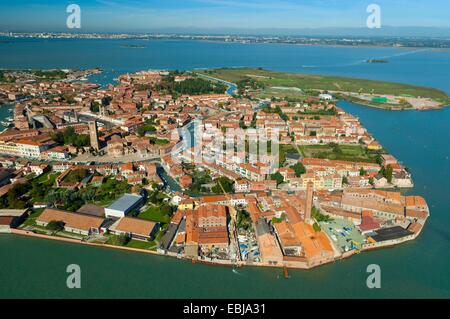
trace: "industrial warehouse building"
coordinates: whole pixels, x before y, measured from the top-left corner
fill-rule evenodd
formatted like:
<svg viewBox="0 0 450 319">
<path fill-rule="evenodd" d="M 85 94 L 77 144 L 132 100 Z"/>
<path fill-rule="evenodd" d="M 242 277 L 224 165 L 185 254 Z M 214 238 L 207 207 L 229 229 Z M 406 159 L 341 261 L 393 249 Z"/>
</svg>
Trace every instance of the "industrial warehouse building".
<svg viewBox="0 0 450 319">
<path fill-rule="evenodd" d="M 159 228 L 159 223 L 130 217 L 124 217 L 114 223 L 109 229 L 112 234 L 121 235 L 127 235 L 133 239 L 146 241 L 147 240 L 152 240 Z"/>
<path fill-rule="evenodd" d="M 125 194 L 105 209 L 105 214 L 107 218 L 122 218 L 124 217 L 133 210 L 139 208 L 143 205 L 144 201 L 144 197 L 139 195 L 129 194 Z"/>
<path fill-rule="evenodd" d="M 37 225 L 46 227 L 50 222 L 59 222 L 63 224 L 65 231 L 85 236 L 93 234 L 100 234 L 100 229 L 104 221 L 103 218 L 87 215 L 66 211 L 55 209 L 45 209 L 41 215 L 35 220 Z"/>
</svg>

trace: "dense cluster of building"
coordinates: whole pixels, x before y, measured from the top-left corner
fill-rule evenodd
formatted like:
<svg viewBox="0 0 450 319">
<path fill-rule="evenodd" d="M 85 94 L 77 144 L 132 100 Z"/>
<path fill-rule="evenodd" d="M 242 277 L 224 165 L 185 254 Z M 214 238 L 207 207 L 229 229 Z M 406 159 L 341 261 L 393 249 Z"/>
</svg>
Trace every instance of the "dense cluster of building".
<svg viewBox="0 0 450 319">
<path fill-rule="evenodd" d="M 292 147 L 318 145 L 356 145 L 371 151 L 382 151 L 382 146 L 370 135 L 357 119 L 336 106 L 331 95 L 325 94 L 293 103 L 276 99 L 259 101 L 225 94 L 175 94 L 167 89 L 167 80 L 177 84 L 196 79 L 194 74 L 174 74 L 163 71 L 145 71 L 119 76 L 119 84 L 101 88 L 94 84 L 73 80 L 91 73 L 66 71 L 66 79 L 50 81 L 25 72 L 14 74 L 15 82 L 0 84 L 0 94 L 15 103 L 13 126 L 0 134 L 0 197 L 6 196 L 15 186 L 26 183 L 34 172 L 34 179 L 49 171 L 59 174 L 53 183 L 56 189 L 77 190 L 88 186 L 99 187 L 110 177 L 133 186 L 133 194 L 126 194 L 106 207 L 90 203 L 75 211 L 57 209 L 45 203 L 33 203 L 34 208 L 46 208 L 36 219 L 36 226 L 47 228 L 58 222 L 65 232 L 93 238 L 108 236 L 127 236 L 133 240 L 147 242 L 155 241 L 157 252 L 210 262 L 310 268 L 365 250 L 413 239 L 419 234 L 430 212 L 424 198 L 377 189 L 413 186 L 411 176 L 403 165 L 392 155 L 381 152 L 379 161 L 364 162 L 308 157 L 297 152 L 281 157 L 278 152 L 252 153 L 247 144 L 261 137 L 261 131 L 270 139 L 276 133 L 277 145 Z M 187 172 L 185 166 L 193 158 L 200 158 L 194 169 L 209 173 L 214 179 L 225 177 L 232 183 L 233 189 L 214 196 L 204 194 L 190 195 L 189 189 L 198 177 Z M 143 207 L 150 208 L 143 190 L 164 192 L 174 212 L 166 223 L 139 218 Z M 201 142 L 177 152 L 184 137 L 180 132 L 196 120 L 201 120 L 199 130 Z M 0 211 L 0 227 L 17 227 L 26 216 L 26 211 Z M 180 189 L 163 189 L 168 185 L 167 176 L 179 184 Z M 305 171 L 297 172 L 295 166 L 300 164 Z M 229 136 L 225 132 L 239 132 Z M 273 176 L 281 176 L 281 182 Z"/>
</svg>

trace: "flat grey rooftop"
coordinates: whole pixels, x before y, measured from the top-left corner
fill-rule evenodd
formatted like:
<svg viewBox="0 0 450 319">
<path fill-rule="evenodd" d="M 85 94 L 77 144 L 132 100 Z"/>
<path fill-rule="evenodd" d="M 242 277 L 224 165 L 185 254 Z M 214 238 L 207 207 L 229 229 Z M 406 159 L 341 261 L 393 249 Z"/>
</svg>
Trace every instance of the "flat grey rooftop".
<svg viewBox="0 0 450 319">
<path fill-rule="evenodd" d="M 120 211 L 125 211 L 136 204 L 143 199 L 143 197 L 139 195 L 129 194 L 125 194 L 109 206 L 108 209 Z"/>
<path fill-rule="evenodd" d="M 82 214 L 100 217 L 104 217 L 105 213 L 105 208 L 97 205 L 91 204 L 86 204 L 80 208 L 77 212 Z"/>
<path fill-rule="evenodd" d="M 166 250 L 168 250 L 176 234 L 179 227 L 179 225 L 172 223 L 171 223 L 169 227 L 169 228 L 161 239 L 160 242 L 160 247 Z"/>
<path fill-rule="evenodd" d="M 393 240 L 402 238 L 410 235 L 414 233 L 399 226 L 395 226 L 390 228 L 380 229 L 376 231 L 376 235 L 372 236 L 372 237 L 375 241 L 380 242 L 389 240 Z"/>
</svg>

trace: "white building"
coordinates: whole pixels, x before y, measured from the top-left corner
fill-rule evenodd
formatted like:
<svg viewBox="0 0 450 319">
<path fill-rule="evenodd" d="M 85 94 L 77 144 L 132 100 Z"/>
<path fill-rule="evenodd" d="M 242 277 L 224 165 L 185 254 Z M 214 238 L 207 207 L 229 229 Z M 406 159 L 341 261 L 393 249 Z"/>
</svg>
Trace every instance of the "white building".
<svg viewBox="0 0 450 319">
<path fill-rule="evenodd" d="M 138 208 L 142 205 L 144 201 L 143 197 L 139 195 L 129 194 L 125 194 L 120 198 L 110 205 L 109 207 L 105 208 L 105 214 L 107 218 L 112 217 L 116 218 L 120 218 L 124 217 L 133 210 Z"/>
<path fill-rule="evenodd" d="M 333 100 L 333 96 L 329 94 L 320 94 L 319 97 L 322 100 L 330 101 Z"/>
<path fill-rule="evenodd" d="M 246 192 L 250 190 L 250 186 L 248 182 L 249 181 L 243 180 L 239 180 L 235 182 L 234 186 L 235 192 L 239 193 L 240 192 Z"/>
<path fill-rule="evenodd" d="M 48 165 L 44 164 L 40 165 L 30 165 L 30 169 L 32 173 L 33 173 L 37 176 L 44 174 L 44 172 L 48 169 Z"/>
<path fill-rule="evenodd" d="M 61 147 L 56 147 L 51 149 L 46 152 L 46 156 L 48 159 L 57 160 L 66 160 L 70 158 L 69 154 L 66 149 L 65 149 Z"/>
<path fill-rule="evenodd" d="M 5 154 L 15 156 L 20 156 L 20 153 L 18 145 L 16 143 L 10 142 L 0 141 L 0 154 Z"/>
<path fill-rule="evenodd" d="M 16 143 L 19 151 L 19 155 L 23 157 L 32 158 L 40 158 L 42 152 L 48 149 L 48 144 L 38 142 L 30 141 L 20 141 Z"/>
</svg>

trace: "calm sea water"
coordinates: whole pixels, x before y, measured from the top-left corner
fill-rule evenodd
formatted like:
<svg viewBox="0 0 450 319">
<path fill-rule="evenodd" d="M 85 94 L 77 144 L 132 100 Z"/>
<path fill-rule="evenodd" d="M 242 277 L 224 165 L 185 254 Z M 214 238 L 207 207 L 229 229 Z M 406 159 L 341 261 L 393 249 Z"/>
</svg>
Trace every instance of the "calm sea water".
<svg viewBox="0 0 450 319">
<path fill-rule="evenodd" d="M 440 88 L 450 93 L 450 52 L 435 52 L 431 49 L 427 50 L 415 50 L 391 48 L 351 48 L 339 47 L 253 44 L 255 45 L 207 42 L 182 41 L 95 40 L 53 39 L 3 39 L 8 43 L 0 43 L 0 68 L 85 68 L 102 67 L 106 72 L 96 78 L 102 82 L 107 82 L 113 77 L 123 73 L 145 69 L 172 69 L 187 70 L 203 68 L 236 67 L 262 67 L 273 70 L 310 73 L 331 74 L 408 83 Z M 391 63 L 383 64 L 373 64 L 365 63 L 366 59 L 385 58 Z M 145 48 L 131 48 L 123 47 L 132 44 L 141 45 Z"/>
<path fill-rule="evenodd" d="M 425 112 L 414 111 L 394 112 L 372 109 L 341 101 L 340 106 L 360 117 L 362 122 L 388 149 L 412 170 L 416 186 L 412 192 L 425 196 L 431 208 L 431 217 L 423 233 L 416 241 L 393 248 L 360 254 L 350 259 L 309 271 L 290 271 L 291 279 L 286 280 L 279 269 L 242 268 L 235 274 L 231 269 L 198 265 L 174 259 L 5 235 L 0 236 L 0 297 L 55 298 L 100 298 L 104 297 L 119 298 L 288 298 L 347 297 L 450 298 L 450 200 L 449 196 L 450 182 L 449 166 L 450 146 L 450 109 Z M 121 44 L 137 42 L 101 40 L 31 40 L 27 39 L 0 45 L 0 68 L 80 68 L 101 66 L 108 73 L 97 77 L 105 85 L 118 73 L 148 68 L 183 69 L 242 66 L 259 66 L 275 70 L 343 75 L 385 80 L 432 86 L 450 92 L 450 54 L 428 51 L 414 52 L 398 49 L 384 49 L 313 47 L 278 45 L 246 45 L 180 41 L 143 42 L 146 49 L 121 48 Z M 82 289 L 73 291 L 66 288 L 66 267 L 70 264 L 80 264 L 82 271 Z M 366 267 L 370 264 L 380 264 L 382 272 L 382 289 L 371 290 L 366 287 Z M 361 63 L 367 58 L 390 57 L 390 63 L 377 65 Z"/>
</svg>

